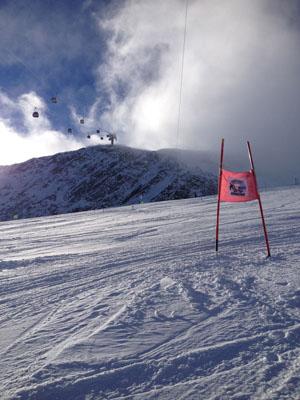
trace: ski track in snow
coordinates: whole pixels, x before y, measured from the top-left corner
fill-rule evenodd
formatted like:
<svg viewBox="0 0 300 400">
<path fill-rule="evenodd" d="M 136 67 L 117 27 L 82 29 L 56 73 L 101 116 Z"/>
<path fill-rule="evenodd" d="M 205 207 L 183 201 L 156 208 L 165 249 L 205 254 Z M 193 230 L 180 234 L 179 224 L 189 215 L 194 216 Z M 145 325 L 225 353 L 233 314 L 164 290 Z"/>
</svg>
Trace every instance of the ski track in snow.
<svg viewBox="0 0 300 400">
<path fill-rule="evenodd" d="M 295 187 L 263 192 L 262 197 L 270 239 L 272 258 L 266 260 L 264 244 L 257 203 L 221 204 L 220 249 L 217 256 L 214 249 L 216 198 L 212 197 L 130 206 L 119 208 L 0 223 L 1 256 L 0 261 L 0 385 L 1 399 L 73 400 L 86 399 L 223 399 L 289 399 L 300 400 L 300 280 L 299 276 L 300 238 L 300 189 Z"/>
</svg>

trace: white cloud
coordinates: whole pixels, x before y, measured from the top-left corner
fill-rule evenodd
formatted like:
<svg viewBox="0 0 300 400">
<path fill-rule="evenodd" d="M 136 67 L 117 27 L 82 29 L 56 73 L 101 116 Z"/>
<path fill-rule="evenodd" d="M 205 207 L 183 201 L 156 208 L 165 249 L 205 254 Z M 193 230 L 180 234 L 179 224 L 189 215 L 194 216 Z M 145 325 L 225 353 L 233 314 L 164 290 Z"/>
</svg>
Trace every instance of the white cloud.
<svg viewBox="0 0 300 400">
<path fill-rule="evenodd" d="M 70 58 L 79 54 L 83 57 L 96 56 L 95 47 L 100 45 L 102 63 L 97 70 L 97 87 L 100 94 L 90 109 L 77 111 L 70 106 L 71 116 L 83 139 L 66 136 L 52 128 L 46 103 L 33 92 L 25 93 L 16 100 L 0 91 L 0 133 L 2 140 L 0 164 L 25 160 L 29 158 L 77 148 L 87 143 L 84 136 L 102 128 L 118 133 L 118 142 L 122 144 L 153 149 L 176 146 L 179 92 L 185 9 L 186 0 L 125 0 L 108 2 L 107 7 L 93 8 L 93 16 L 98 19 L 99 30 L 104 33 L 103 40 L 107 40 L 107 52 L 103 56 L 104 46 L 102 41 L 87 41 L 81 26 L 71 35 L 66 35 L 70 28 L 63 18 L 46 26 L 38 14 L 28 17 L 28 10 L 15 18 L 15 8 L 5 8 L 0 14 L 0 20 L 11 21 L 1 43 L 4 50 L 9 42 L 13 53 L 28 59 L 34 51 L 33 63 L 51 65 L 50 71 L 56 70 L 58 57 L 64 57 L 66 47 Z M 300 114 L 298 110 L 300 101 L 299 5 L 297 0 L 282 1 L 278 0 L 189 0 L 182 100 L 182 108 L 179 141 L 180 146 L 202 150 L 219 150 L 220 138 L 225 137 L 226 162 L 238 154 L 247 161 L 245 140 L 249 139 L 253 145 L 255 159 L 259 168 L 277 176 L 279 164 L 283 176 L 300 175 L 298 158 Z M 31 118 L 34 107 L 39 107 L 40 119 Z M 91 9 L 93 2 L 86 0 L 82 5 L 85 10 Z M 3 51 L 3 63 L 17 62 L 7 58 L 7 52 Z M 28 32 L 23 42 L 18 35 L 24 31 Z M 38 46 L 24 46 L 30 38 L 30 43 L 38 42 Z M 77 123 L 84 113 L 85 125 Z M 40 34 L 40 26 L 47 27 L 44 35 Z M 33 26 L 31 30 L 19 29 L 29 24 Z M 89 144 L 99 143 L 94 135 Z M 61 53 L 61 41 L 67 40 Z M 107 106 L 107 94 L 110 101 Z"/>
<path fill-rule="evenodd" d="M 246 157 L 245 140 L 250 139 L 256 149 L 258 164 L 263 165 L 268 153 L 269 170 L 273 169 L 285 153 L 286 173 L 291 174 L 294 169 L 299 170 L 295 148 L 300 147 L 298 128 L 300 121 L 299 113 L 294 105 L 300 102 L 300 80 L 299 25 L 294 23 L 296 1 L 262 0 L 209 0 L 195 1 L 189 0 L 183 84 L 181 121 L 179 142 L 181 146 L 205 150 L 218 149 L 221 136 L 226 138 L 227 152 L 242 153 Z M 183 34 L 184 29 L 185 1 L 176 0 L 152 1 L 127 0 L 108 17 L 99 16 L 99 27 L 110 34 L 106 63 L 98 67 L 98 86 L 110 93 L 111 107 L 101 119 L 118 131 L 123 131 L 123 144 L 149 148 L 172 147 L 176 146 L 176 136 Z"/>
</svg>

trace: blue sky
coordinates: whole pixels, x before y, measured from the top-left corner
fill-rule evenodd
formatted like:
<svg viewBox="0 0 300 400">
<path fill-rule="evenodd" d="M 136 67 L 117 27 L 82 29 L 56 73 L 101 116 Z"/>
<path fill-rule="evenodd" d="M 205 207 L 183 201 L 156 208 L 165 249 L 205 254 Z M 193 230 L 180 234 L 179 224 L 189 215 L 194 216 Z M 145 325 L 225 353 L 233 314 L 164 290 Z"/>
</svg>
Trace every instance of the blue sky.
<svg viewBox="0 0 300 400">
<path fill-rule="evenodd" d="M 63 130 L 69 125 L 68 105 L 72 104 L 79 110 L 84 110 L 92 105 L 96 97 L 95 76 L 95 71 L 102 59 L 102 55 L 105 48 L 105 41 L 100 31 L 97 27 L 97 22 L 93 15 L 93 9 L 88 7 L 88 3 L 76 0 L 70 1 L 62 1 L 21 0 L 17 1 L 2 1 L 0 11 L 2 21 L 9 21 L 9 29 L 3 23 L 0 41 L 2 53 L 0 75 L 0 85 L 11 98 L 15 98 L 24 93 L 34 91 L 46 101 L 53 96 L 58 96 L 59 105 L 49 109 L 54 127 Z M 97 8 L 101 13 L 101 7 L 106 6 L 103 0 Z"/>
<path fill-rule="evenodd" d="M 29 158 L 77 148 L 100 142 L 95 134 L 88 143 L 86 136 L 101 127 L 118 133 L 118 142 L 125 145 L 151 149 L 174 147 L 178 144 L 176 137 L 186 0 L 113 0 L 109 1 L 93 0 L 56 1 L 44 0 L 1 0 L 0 8 L 0 165 L 21 161 Z M 299 2 L 295 0 L 227 0 L 188 0 L 187 32 L 183 76 L 182 104 L 179 131 L 179 147 L 218 153 L 221 137 L 225 138 L 228 168 L 235 168 L 237 159 L 247 161 L 238 163 L 238 167 L 248 168 L 245 146 L 246 139 L 251 141 L 258 169 L 266 174 L 266 179 L 286 183 L 293 181 L 294 176 L 300 176 L 298 157 L 300 116 L 298 110 L 300 101 Z M 40 120 L 34 120 L 31 115 L 35 105 L 40 111 Z M 48 100 L 53 96 L 58 96 L 58 104 L 53 104 Z M 86 121 L 83 127 L 78 122 L 83 115 Z M 69 127 L 73 129 L 73 135 L 66 134 Z"/>
</svg>

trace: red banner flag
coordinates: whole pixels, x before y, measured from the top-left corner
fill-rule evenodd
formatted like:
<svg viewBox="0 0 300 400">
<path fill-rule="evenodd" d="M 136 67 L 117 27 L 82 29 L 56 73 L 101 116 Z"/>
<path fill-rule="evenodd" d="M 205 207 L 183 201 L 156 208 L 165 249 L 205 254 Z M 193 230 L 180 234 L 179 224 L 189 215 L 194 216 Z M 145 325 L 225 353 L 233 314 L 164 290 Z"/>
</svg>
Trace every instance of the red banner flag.
<svg viewBox="0 0 300 400">
<path fill-rule="evenodd" d="M 262 205 L 257 186 L 252 154 L 249 141 L 247 141 L 249 160 L 250 160 L 251 170 L 244 172 L 233 172 L 223 169 L 224 139 L 222 139 L 221 146 L 220 166 L 219 170 L 218 195 L 216 229 L 216 251 L 218 251 L 219 235 L 220 207 L 220 202 L 245 202 L 254 200 L 258 200 L 262 221 L 267 251 L 267 257 L 271 256 L 267 232 Z"/>
<path fill-rule="evenodd" d="M 259 199 L 258 191 L 256 186 L 256 182 L 254 174 L 252 170 L 245 172 L 233 172 L 222 169 L 221 172 L 220 200 L 224 202 L 245 202 Z"/>
</svg>

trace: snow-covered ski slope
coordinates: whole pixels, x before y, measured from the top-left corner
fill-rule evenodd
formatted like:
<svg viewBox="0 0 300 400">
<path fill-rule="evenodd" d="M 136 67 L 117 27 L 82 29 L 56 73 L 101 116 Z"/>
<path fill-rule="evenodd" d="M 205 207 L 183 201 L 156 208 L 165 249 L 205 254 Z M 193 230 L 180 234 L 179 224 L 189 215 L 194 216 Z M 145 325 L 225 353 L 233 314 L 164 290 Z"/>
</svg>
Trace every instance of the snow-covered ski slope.
<svg viewBox="0 0 300 400">
<path fill-rule="evenodd" d="M 300 187 L 263 192 L 262 197 L 270 238 L 272 258 L 266 259 L 257 202 L 241 204 L 221 204 L 220 253 L 215 255 L 214 241 L 216 198 L 212 197 L 174 201 L 0 223 L 1 254 L 0 273 L 0 387 L 1 399 L 75 400 L 82 399 L 220 399 L 300 399 Z"/>
</svg>

